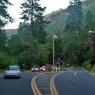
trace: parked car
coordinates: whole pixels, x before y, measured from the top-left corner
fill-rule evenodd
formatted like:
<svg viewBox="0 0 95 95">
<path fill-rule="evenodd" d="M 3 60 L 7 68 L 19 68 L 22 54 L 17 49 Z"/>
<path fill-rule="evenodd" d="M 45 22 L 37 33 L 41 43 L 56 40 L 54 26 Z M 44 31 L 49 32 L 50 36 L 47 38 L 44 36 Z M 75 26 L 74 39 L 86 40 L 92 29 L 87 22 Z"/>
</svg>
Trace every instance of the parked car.
<svg viewBox="0 0 95 95">
<path fill-rule="evenodd" d="M 5 72 L 4 77 L 4 78 L 15 77 L 16 78 L 20 78 L 21 76 L 21 71 L 19 66 L 15 65 L 10 65 L 12 66 L 9 66 Z"/>
<path fill-rule="evenodd" d="M 39 72 L 39 67 L 35 66 L 34 65 L 31 69 L 32 72 Z"/>
</svg>

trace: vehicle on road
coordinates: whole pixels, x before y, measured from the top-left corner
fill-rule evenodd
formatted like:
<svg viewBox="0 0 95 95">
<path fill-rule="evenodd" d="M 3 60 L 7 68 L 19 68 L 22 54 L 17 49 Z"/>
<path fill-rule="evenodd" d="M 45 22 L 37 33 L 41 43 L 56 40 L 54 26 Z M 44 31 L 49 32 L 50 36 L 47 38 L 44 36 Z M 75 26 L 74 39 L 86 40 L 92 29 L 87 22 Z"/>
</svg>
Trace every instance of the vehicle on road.
<svg viewBox="0 0 95 95">
<path fill-rule="evenodd" d="M 46 71 L 46 67 L 44 66 L 43 66 L 40 68 L 40 72 L 45 72 Z"/>
<path fill-rule="evenodd" d="M 21 76 L 21 71 L 19 66 L 15 65 L 12 65 L 8 67 L 4 74 L 4 78 L 10 78 L 8 77 L 13 78 L 20 78 Z"/>
<path fill-rule="evenodd" d="M 39 72 L 39 67 L 38 66 L 34 66 L 31 68 L 31 72 Z"/>
</svg>

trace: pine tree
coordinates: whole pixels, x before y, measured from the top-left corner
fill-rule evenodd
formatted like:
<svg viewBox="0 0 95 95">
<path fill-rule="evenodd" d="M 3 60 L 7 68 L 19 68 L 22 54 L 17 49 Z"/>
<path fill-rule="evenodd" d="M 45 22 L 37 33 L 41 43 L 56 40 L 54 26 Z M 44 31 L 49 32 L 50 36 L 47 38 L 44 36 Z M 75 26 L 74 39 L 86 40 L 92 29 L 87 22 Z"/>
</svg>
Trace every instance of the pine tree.
<svg viewBox="0 0 95 95">
<path fill-rule="evenodd" d="M 10 0 L 0 0 L 0 52 L 3 51 L 4 51 L 6 42 L 6 36 L 5 32 L 2 28 L 9 22 L 12 22 L 13 21 L 12 17 L 8 14 L 7 7 L 8 9 L 8 5 L 13 5 L 8 1 Z"/>
<path fill-rule="evenodd" d="M 42 44 L 46 42 L 46 37 L 47 35 L 45 30 L 44 29 L 46 22 L 44 21 L 44 17 L 43 15 L 45 10 L 45 6 L 43 9 L 41 6 L 38 1 L 40 0 L 26 0 L 25 2 L 21 4 L 22 13 L 20 14 L 22 15 L 21 20 L 22 18 L 24 22 L 21 22 L 28 27 L 26 32 L 29 32 L 27 33 L 26 33 L 28 37 L 27 42 L 28 40 L 28 49 L 27 51 L 28 55 L 29 67 L 32 65 L 34 60 L 35 60 L 34 55 L 35 51 L 34 50 L 35 47 L 36 49 L 35 44 L 40 43 L 38 44 Z M 38 43 L 35 43 L 35 39 L 37 42 Z"/>
<path fill-rule="evenodd" d="M 24 2 L 21 6 L 22 11 L 21 15 L 23 16 L 20 18 L 24 20 L 24 23 L 30 23 L 30 31 L 31 31 L 33 36 L 37 38 L 38 40 L 42 42 L 45 41 L 46 37 L 46 31 L 44 31 L 44 27 L 46 23 L 45 23 L 43 14 L 45 10 L 45 6 L 43 9 L 41 6 L 38 2 L 40 0 L 26 0 L 26 2 Z"/>
<path fill-rule="evenodd" d="M 5 26 L 8 22 L 12 22 L 13 20 L 11 16 L 9 15 L 7 10 L 8 6 L 9 5 L 13 5 L 8 1 L 10 0 L 0 0 L 0 29 Z"/>
<path fill-rule="evenodd" d="M 80 32 L 81 31 L 81 27 L 83 16 L 82 8 L 81 3 L 81 1 L 79 0 L 71 0 L 70 2 L 70 6 L 67 8 L 69 9 L 67 9 L 69 14 L 68 15 L 67 23 L 65 27 L 65 31 L 76 32 Z"/>
</svg>

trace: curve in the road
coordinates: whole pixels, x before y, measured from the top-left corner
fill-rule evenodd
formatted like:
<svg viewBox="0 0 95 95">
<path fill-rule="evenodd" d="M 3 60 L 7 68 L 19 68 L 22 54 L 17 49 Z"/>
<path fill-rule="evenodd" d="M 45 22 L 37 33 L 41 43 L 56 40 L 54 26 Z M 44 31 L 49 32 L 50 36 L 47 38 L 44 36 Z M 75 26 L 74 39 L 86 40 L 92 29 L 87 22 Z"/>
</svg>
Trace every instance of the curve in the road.
<svg viewBox="0 0 95 95">
<path fill-rule="evenodd" d="M 60 75 L 64 73 L 65 72 L 62 72 L 55 74 L 51 79 L 50 83 L 51 95 L 58 95 L 58 92 L 55 85 L 55 78 Z"/>
<path fill-rule="evenodd" d="M 35 76 L 34 76 L 31 82 L 31 85 L 34 95 L 42 95 L 42 94 L 39 89 L 36 83 L 36 81 L 37 77 L 38 77 L 44 73 L 40 74 L 39 74 Z"/>
<path fill-rule="evenodd" d="M 89 73 L 84 71 L 85 70 L 79 70 L 73 69 L 72 71 L 68 72 L 66 72 L 60 76 L 56 77 L 55 81 L 55 85 L 59 95 L 95 95 L 95 76 L 90 75 Z M 75 71 L 77 74 L 78 75 L 75 75 Z"/>
</svg>

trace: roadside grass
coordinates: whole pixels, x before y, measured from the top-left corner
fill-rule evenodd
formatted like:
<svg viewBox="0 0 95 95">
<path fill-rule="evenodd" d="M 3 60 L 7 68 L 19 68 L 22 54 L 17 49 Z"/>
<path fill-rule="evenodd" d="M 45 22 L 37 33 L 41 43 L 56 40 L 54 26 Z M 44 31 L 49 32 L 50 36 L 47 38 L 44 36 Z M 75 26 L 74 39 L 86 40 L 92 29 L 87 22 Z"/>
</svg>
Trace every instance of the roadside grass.
<svg viewBox="0 0 95 95">
<path fill-rule="evenodd" d="M 95 74 L 95 69 L 91 69 L 90 72 L 94 74 Z"/>
</svg>

